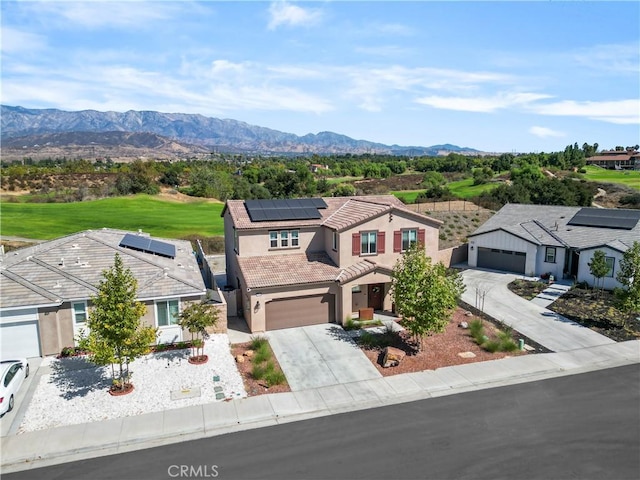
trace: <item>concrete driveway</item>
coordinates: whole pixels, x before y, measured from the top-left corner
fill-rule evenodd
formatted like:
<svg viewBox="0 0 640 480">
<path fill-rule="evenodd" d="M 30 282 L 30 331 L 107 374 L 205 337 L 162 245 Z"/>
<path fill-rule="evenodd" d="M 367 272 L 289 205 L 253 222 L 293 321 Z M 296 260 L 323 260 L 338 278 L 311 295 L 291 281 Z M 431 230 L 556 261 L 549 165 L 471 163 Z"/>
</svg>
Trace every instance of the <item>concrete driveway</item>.
<svg viewBox="0 0 640 480">
<path fill-rule="evenodd" d="M 310 326 L 271 331 L 266 333 L 272 348 L 287 378 L 291 390 L 296 391 L 366 380 L 381 378 L 380 374 L 368 359 L 341 327 L 335 324 L 323 324 Z"/>
<path fill-rule="evenodd" d="M 14 434 L 17 430 L 23 418 L 36 387 L 42 374 L 42 370 L 40 366 L 42 362 L 42 358 L 37 357 L 28 359 L 30 370 L 30 376 L 26 378 L 21 386 L 15 399 L 15 406 L 13 410 L 4 414 L 0 419 L 0 436 L 4 437 L 10 434 Z"/>
<path fill-rule="evenodd" d="M 484 312 L 510 326 L 519 332 L 549 349 L 556 352 L 567 351 L 587 347 L 616 343 L 616 342 L 592 330 L 567 319 L 535 303 L 524 299 L 513 293 L 507 288 L 507 284 L 517 278 L 523 278 L 522 275 L 479 269 L 469 269 L 461 272 L 467 289 L 462 296 L 462 300 L 470 305 L 478 307 L 476 293 L 482 291 L 486 292 L 484 300 Z"/>
</svg>

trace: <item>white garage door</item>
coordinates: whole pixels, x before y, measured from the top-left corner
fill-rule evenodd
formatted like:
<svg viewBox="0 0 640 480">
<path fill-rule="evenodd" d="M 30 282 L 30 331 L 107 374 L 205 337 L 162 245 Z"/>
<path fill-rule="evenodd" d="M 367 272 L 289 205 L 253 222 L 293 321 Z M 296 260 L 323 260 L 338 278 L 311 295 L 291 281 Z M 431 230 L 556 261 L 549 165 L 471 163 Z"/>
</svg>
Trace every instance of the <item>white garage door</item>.
<svg viewBox="0 0 640 480">
<path fill-rule="evenodd" d="M 40 357 L 40 348 L 38 326 L 37 313 L 34 309 L 30 311 L 10 312 L 2 312 L 0 328 L 0 335 L 1 355 L 3 359 L 11 359 L 19 357 Z"/>
</svg>

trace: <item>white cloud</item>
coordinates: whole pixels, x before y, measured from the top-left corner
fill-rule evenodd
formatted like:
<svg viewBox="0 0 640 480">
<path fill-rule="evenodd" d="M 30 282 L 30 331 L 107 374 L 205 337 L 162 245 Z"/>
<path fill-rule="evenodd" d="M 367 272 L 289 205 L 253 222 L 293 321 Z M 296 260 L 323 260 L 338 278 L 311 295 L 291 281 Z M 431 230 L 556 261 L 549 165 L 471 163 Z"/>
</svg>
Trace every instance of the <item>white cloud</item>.
<svg viewBox="0 0 640 480">
<path fill-rule="evenodd" d="M 27 32 L 8 27 L 2 27 L 2 36 L 1 49 L 3 53 L 20 53 L 41 50 L 46 47 L 46 41 L 44 37 L 35 33 Z"/>
<path fill-rule="evenodd" d="M 627 44 L 613 44 L 599 45 L 586 49 L 581 50 L 573 54 L 573 61 L 579 65 L 593 69 L 600 70 L 607 74 L 618 73 L 632 73 L 636 75 L 640 69 L 640 50 L 637 42 Z"/>
<path fill-rule="evenodd" d="M 558 137 L 558 138 L 567 136 L 564 132 L 553 130 L 549 128 L 545 127 L 537 126 L 533 126 L 529 129 L 529 133 L 538 137 L 543 138 Z"/>
<path fill-rule="evenodd" d="M 410 36 L 414 34 L 414 30 L 410 27 L 402 24 L 394 23 L 392 24 L 376 24 L 371 26 L 372 29 L 380 33 L 395 36 Z"/>
<path fill-rule="evenodd" d="M 285 1 L 277 1 L 271 3 L 269 9 L 270 18 L 268 28 L 272 30 L 282 26 L 310 26 L 319 22 L 322 17 L 322 13 L 319 9 L 305 8 L 291 4 Z"/>
<path fill-rule="evenodd" d="M 102 27 L 113 28 L 130 27 L 141 28 L 151 22 L 164 21 L 173 18 L 180 9 L 184 8 L 187 2 L 176 2 L 112 1 L 103 2 L 95 1 L 74 2 L 68 1 L 46 1 L 40 2 L 27 3 L 37 16 L 46 16 L 50 23 L 59 19 L 63 21 L 63 25 L 71 24 L 90 29 Z"/>
<path fill-rule="evenodd" d="M 474 112 L 479 112 L 490 113 L 498 110 L 516 106 L 522 106 L 541 99 L 550 98 L 549 95 L 533 93 L 511 92 L 499 93 L 493 96 L 487 97 L 459 97 L 429 96 L 416 99 L 417 103 L 441 109 Z"/>
<path fill-rule="evenodd" d="M 626 99 L 628 100 L 606 101 L 585 101 L 581 102 L 570 100 L 544 104 L 539 104 L 530 106 L 531 110 L 539 114 L 555 116 L 569 116 L 584 117 L 611 123 L 622 124 L 640 124 L 640 100 L 636 99 Z"/>
</svg>

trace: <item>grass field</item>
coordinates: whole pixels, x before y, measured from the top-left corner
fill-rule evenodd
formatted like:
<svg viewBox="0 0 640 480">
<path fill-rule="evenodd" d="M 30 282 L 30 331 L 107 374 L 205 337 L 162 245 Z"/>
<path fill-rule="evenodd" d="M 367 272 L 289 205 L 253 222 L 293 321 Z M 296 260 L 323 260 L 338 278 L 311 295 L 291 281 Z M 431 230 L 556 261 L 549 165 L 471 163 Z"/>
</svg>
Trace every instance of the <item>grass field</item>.
<svg viewBox="0 0 640 480">
<path fill-rule="evenodd" d="M 462 180 L 448 183 L 447 185 L 451 192 L 457 197 L 465 199 L 466 198 L 470 198 L 479 195 L 484 192 L 492 189 L 501 184 L 499 183 L 489 183 L 477 185 L 473 185 L 473 178 L 469 178 Z"/>
<path fill-rule="evenodd" d="M 355 181 L 364 179 L 364 177 L 362 176 L 344 176 L 342 177 L 327 177 L 326 179 L 329 185 L 333 185 L 343 183 L 347 183 Z"/>
<path fill-rule="evenodd" d="M 110 198 L 84 202 L 38 204 L 0 202 L 0 233 L 4 236 L 15 236 L 46 240 L 88 229 L 99 229 L 105 227 L 135 231 L 139 229 L 158 237 L 178 238 L 190 235 L 212 236 L 223 235 L 223 219 L 219 216 L 224 205 L 202 201 L 185 203 L 163 200 L 146 195 Z"/>
<path fill-rule="evenodd" d="M 609 170 L 594 166 L 585 166 L 586 174 L 583 175 L 587 180 L 612 183 L 620 183 L 635 189 L 640 190 L 640 171 L 625 171 Z"/>
<path fill-rule="evenodd" d="M 395 191 L 391 191 L 391 193 L 406 204 L 410 204 L 414 203 L 419 193 L 426 191 L 422 189 L 420 190 L 413 190 Z"/>
</svg>

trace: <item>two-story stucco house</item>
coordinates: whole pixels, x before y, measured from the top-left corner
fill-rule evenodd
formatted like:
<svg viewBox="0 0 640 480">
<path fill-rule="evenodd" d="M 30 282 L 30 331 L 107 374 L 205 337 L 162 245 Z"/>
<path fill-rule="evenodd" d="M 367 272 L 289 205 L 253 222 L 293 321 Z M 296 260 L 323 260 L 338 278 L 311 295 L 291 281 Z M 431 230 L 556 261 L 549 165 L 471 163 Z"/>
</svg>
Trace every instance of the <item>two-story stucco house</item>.
<svg viewBox="0 0 640 480">
<path fill-rule="evenodd" d="M 249 201 L 229 200 L 221 213 L 224 218 L 227 282 L 237 293 L 238 310 L 245 319 L 252 332 L 329 322 L 342 323 L 358 309 L 393 310 L 390 292 L 392 269 L 402 253 L 413 243 L 423 244 L 428 256 L 437 257 L 440 221 L 409 210 L 394 196 L 361 196 L 355 197 Z"/>
</svg>

